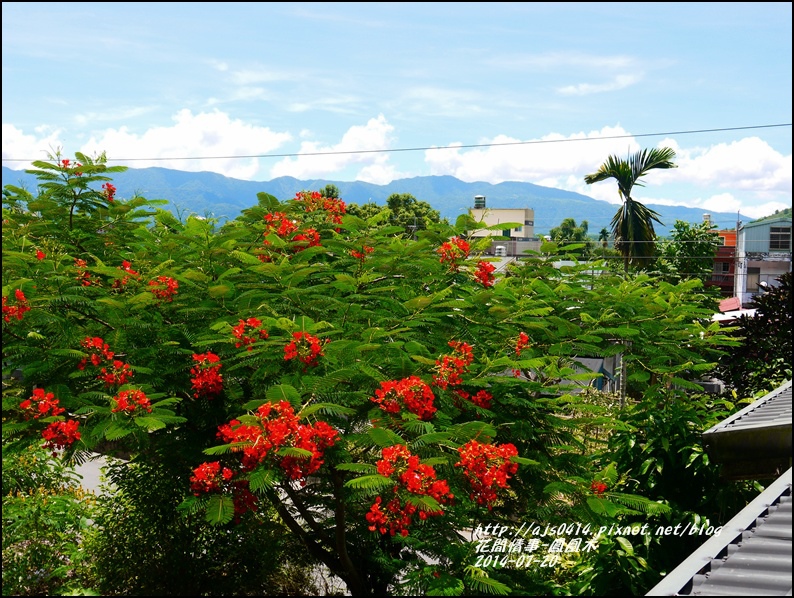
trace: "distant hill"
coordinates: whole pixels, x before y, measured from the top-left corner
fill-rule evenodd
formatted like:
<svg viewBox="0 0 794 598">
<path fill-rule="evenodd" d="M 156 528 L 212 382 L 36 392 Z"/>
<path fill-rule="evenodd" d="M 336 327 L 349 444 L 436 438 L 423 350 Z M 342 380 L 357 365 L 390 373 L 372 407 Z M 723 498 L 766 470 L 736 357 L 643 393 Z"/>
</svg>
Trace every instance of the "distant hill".
<svg viewBox="0 0 794 598">
<path fill-rule="evenodd" d="M 485 195 L 488 208 L 532 208 L 535 212 L 535 233 L 540 235 L 559 225 L 566 218 L 574 218 L 577 223 L 587 219 L 591 233 L 596 233 L 609 224 L 617 209 L 616 205 L 573 192 L 521 182 L 506 182 L 495 184 L 480 182 L 468 183 L 451 176 L 427 176 L 396 180 L 386 185 L 378 185 L 362 182 L 345 182 L 320 179 L 306 180 L 284 177 L 262 182 L 240 180 L 209 172 L 190 172 L 154 167 L 127 170 L 112 177 L 118 197 L 125 198 L 136 194 L 151 199 L 165 199 L 169 201 L 168 208 L 176 214 L 214 215 L 222 220 L 235 219 L 243 210 L 257 204 L 256 193 L 266 192 L 282 200 L 290 199 L 301 190 L 319 190 L 331 183 L 340 190 L 340 196 L 345 202 L 361 204 L 371 202 L 384 206 L 387 198 L 394 193 L 406 193 L 428 203 L 452 223 L 472 206 L 474 195 Z M 703 209 L 645 204 L 661 215 L 664 225 L 655 227 L 660 236 L 668 235 L 676 220 L 698 223 L 703 221 Z M 2 167 L 2 185 L 12 184 L 34 191 L 37 179 L 23 171 Z M 711 219 L 722 228 L 732 228 L 737 218 L 736 213 L 711 212 Z M 753 220 L 746 216 L 739 216 L 745 222 Z"/>
</svg>

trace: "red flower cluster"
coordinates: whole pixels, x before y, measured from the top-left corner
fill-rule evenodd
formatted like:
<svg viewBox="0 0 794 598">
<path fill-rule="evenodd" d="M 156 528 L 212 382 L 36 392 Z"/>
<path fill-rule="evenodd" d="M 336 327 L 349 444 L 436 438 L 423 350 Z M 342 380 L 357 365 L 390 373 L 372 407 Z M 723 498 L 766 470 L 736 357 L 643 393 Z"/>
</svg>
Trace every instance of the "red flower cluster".
<svg viewBox="0 0 794 598">
<path fill-rule="evenodd" d="M 321 246 L 321 241 L 319 233 L 313 228 L 308 228 L 304 230 L 299 230 L 299 223 L 294 220 L 290 220 L 284 212 L 274 212 L 264 216 L 266 227 L 264 233 L 265 237 L 274 233 L 278 236 L 286 241 L 291 241 L 296 243 L 293 249 L 296 253 L 302 251 L 308 247 Z M 268 262 L 272 259 L 270 255 L 259 255 L 259 261 Z M 265 238 L 264 243 L 266 247 L 273 244 Z"/>
<path fill-rule="evenodd" d="M 55 398 L 53 393 L 47 392 L 42 388 L 35 388 L 32 397 L 21 402 L 20 407 L 25 413 L 26 419 L 30 419 L 31 415 L 35 419 L 48 416 L 57 416 L 64 412 L 64 408 L 58 406 L 59 400 Z"/>
<path fill-rule="evenodd" d="M 110 183 L 106 183 L 102 185 L 103 193 L 107 200 L 112 203 L 114 199 L 116 191 L 116 187 Z"/>
<path fill-rule="evenodd" d="M 196 497 L 204 493 L 222 492 L 228 490 L 232 491 L 235 514 L 235 522 L 239 522 L 241 516 L 244 512 L 257 510 L 256 497 L 250 492 L 247 480 L 241 480 L 233 481 L 234 473 L 230 468 L 221 466 L 220 462 L 204 462 L 193 470 L 193 474 L 190 479 L 191 489 Z"/>
<path fill-rule="evenodd" d="M 443 389 L 458 386 L 463 383 L 462 376 L 468 369 L 473 360 L 473 351 L 471 345 L 464 342 L 456 341 L 451 341 L 447 344 L 453 348 L 453 353 L 442 355 L 440 359 L 436 361 L 435 368 L 436 372 L 433 376 L 433 383 L 437 386 Z"/>
<path fill-rule="evenodd" d="M 49 392 L 42 388 L 35 388 L 30 398 L 21 402 L 20 407 L 23 411 L 26 419 L 37 419 L 45 417 L 56 417 L 64 413 L 65 409 L 59 406 L 59 400 L 55 398 L 53 393 Z M 42 431 L 42 437 L 47 441 L 44 446 L 45 449 L 53 449 L 64 448 L 80 438 L 80 434 L 77 430 L 79 425 L 78 420 L 59 420 L 50 423 Z"/>
<path fill-rule="evenodd" d="M 89 357 L 83 358 L 77 366 L 78 370 L 84 370 L 90 358 L 92 366 L 100 366 L 103 360 L 112 361 L 115 354 L 110 349 L 108 344 L 100 337 L 85 337 L 80 345 L 90 353 Z"/>
<path fill-rule="evenodd" d="M 363 245 L 361 251 L 353 250 L 350 251 L 350 255 L 355 258 L 363 262 L 368 254 L 374 252 L 374 248 L 370 246 Z"/>
<path fill-rule="evenodd" d="M 285 239 L 291 234 L 297 230 L 297 223 L 289 219 L 285 213 L 281 212 L 267 213 L 264 217 L 266 224 L 264 235 L 265 237 L 273 233 L 280 237 Z M 265 240 L 264 245 L 271 245 L 269 241 Z"/>
<path fill-rule="evenodd" d="M 27 299 L 22 290 L 16 288 L 15 293 L 15 297 L 16 305 L 8 305 L 8 297 L 4 296 L 2 298 L 2 312 L 4 322 L 9 323 L 13 317 L 20 322 L 23 318 L 23 314 L 31 309 L 27 303 Z"/>
<path fill-rule="evenodd" d="M 311 425 L 301 424 L 290 403 L 285 400 L 278 403 L 265 403 L 259 407 L 256 413 L 257 422 L 251 425 L 243 424 L 236 419 L 219 427 L 218 437 L 228 443 L 244 443 L 243 453 L 242 464 L 244 470 L 250 471 L 270 457 L 281 467 L 292 480 L 303 480 L 321 467 L 324 462 L 324 451 L 334 445 L 338 438 L 338 431 L 322 420 Z M 280 456 L 276 454 L 279 449 L 288 447 L 302 449 L 310 452 L 312 456 Z"/>
<path fill-rule="evenodd" d="M 203 354 L 193 354 L 192 358 L 197 364 L 190 371 L 193 377 L 191 381 L 194 392 L 193 397 L 198 398 L 204 396 L 208 398 L 213 398 L 222 392 L 223 384 L 223 379 L 219 371 L 222 366 L 217 355 L 211 352 Z"/>
<path fill-rule="evenodd" d="M 89 356 L 82 359 L 77 365 L 77 370 L 84 370 L 89 361 L 92 366 L 99 367 L 105 362 L 107 365 L 101 368 L 97 378 L 105 382 L 106 387 L 119 386 L 126 383 L 132 378 L 134 374 L 129 365 L 117 359 L 113 359 L 115 353 L 111 351 L 108 344 L 100 337 L 86 337 L 81 341 L 81 345 L 85 350 L 89 352 Z"/>
<path fill-rule="evenodd" d="M 46 257 L 46 255 L 41 249 L 37 249 L 36 254 L 36 256 L 37 260 L 41 261 L 42 260 Z"/>
<path fill-rule="evenodd" d="M 78 430 L 79 424 L 77 420 L 54 421 L 46 427 L 42 432 L 42 437 L 47 441 L 44 446 L 45 449 L 54 449 L 65 448 L 81 438 Z"/>
<path fill-rule="evenodd" d="M 474 279 L 485 287 L 487 288 L 493 286 L 495 279 L 493 273 L 496 268 L 492 263 L 485 261 L 479 261 L 474 275 Z"/>
<path fill-rule="evenodd" d="M 151 413 L 152 409 L 150 399 L 140 390 L 120 391 L 113 399 L 114 407 L 110 410 L 113 412 L 122 412 L 131 414 L 139 410 Z"/>
<path fill-rule="evenodd" d="M 493 400 L 493 395 L 489 392 L 483 389 L 472 395 L 464 390 L 462 389 L 456 389 L 455 392 L 460 398 L 469 401 L 475 405 L 485 409 L 489 409 L 491 405 L 491 401 Z"/>
<path fill-rule="evenodd" d="M 137 271 L 133 270 L 131 266 L 131 262 L 124 260 L 119 268 L 121 270 L 127 273 L 129 275 L 122 277 L 124 278 L 114 280 L 111 288 L 117 289 L 121 288 L 127 285 L 131 277 L 132 278 L 139 279 L 140 275 Z"/>
<path fill-rule="evenodd" d="M 472 440 L 457 449 L 462 459 L 456 465 L 462 468 L 473 489 L 472 499 L 476 498 L 478 504 L 486 504 L 490 510 L 493 502 L 497 499 L 497 488 L 508 488 L 507 479 L 518 470 L 518 464 L 511 461 L 512 456 L 517 456 L 518 452 L 515 446 L 511 443 L 499 445 L 485 444 Z"/>
<path fill-rule="evenodd" d="M 397 414 L 403 407 L 423 420 L 429 420 L 437 410 L 433 404 L 435 397 L 430 386 L 416 376 L 411 376 L 397 381 L 385 381 L 380 384 L 381 388 L 375 391 L 375 397 L 371 397 L 371 401 L 375 402 L 384 412 Z"/>
<path fill-rule="evenodd" d="M 296 359 L 306 365 L 314 367 L 318 366 L 318 358 L 324 355 L 322 351 L 323 343 L 319 338 L 313 336 L 306 332 L 293 332 L 293 340 L 284 347 L 284 359 L 288 361 Z"/>
<path fill-rule="evenodd" d="M 130 380 L 134 374 L 129 365 L 119 360 L 113 360 L 109 368 L 105 367 L 101 368 L 100 373 L 97 377 L 105 382 L 105 387 L 121 386 Z"/>
<path fill-rule="evenodd" d="M 454 236 L 447 242 L 443 243 L 437 251 L 440 255 L 440 262 L 448 265 L 450 272 L 457 272 L 461 264 L 468 256 L 470 249 L 469 243 L 460 237 Z"/>
<path fill-rule="evenodd" d="M 78 272 L 76 279 L 82 286 L 101 285 L 100 281 L 92 276 L 87 270 L 88 265 L 86 260 L 78 258 L 75 258 L 74 265 Z"/>
<path fill-rule="evenodd" d="M 221 468 L 220 462 L 217 461 L 213 462 L 205 462 L 194 469 L 193 474 L 190 479 L 191 489 L 196 497 L 204 493 L 219 492 L 226 483 L 232 479 L 234 475 L 233 471 L 226 467 Z"/>
<path fill-rule="evenodd" d="M 327 221 L 336 224 L 342 224 L 342 217 L 346 212 L 346 205 L 344 201 L 336 198 L 324 197 L 321 193 L 314 191 L 301 191 L 296 194 L 294 199 L 304 203 L 304 209 L 307 213 L 322 209 L 328 213 Z"/>
<path fill-rule="evenodd" d="M 258 340 L 270 337 L 266 329 L 261 328 L 262 324 L 260 320 L 254 317 L 251 317 L 245 320 L 240 319 L 238 325 L 232 327 L 232 335 L 239 340 L 235 344 L 236 349 L 246 345 L 248 351 L 251 351 L 253 347 L 251 345 Z M 246 329 L 249 329 L 254 336 L 246 334 Z"/>
<path fill-rule="evenodd" d="M 605 483 L 598 481 L 593 481 L 591 484 L 591 491 L 598 496 L 602 495 L 607 489 L 607 485 Z"/>
<path fill-rule="evenodd" d="M 431 497 L 442 505 L 454 499 L 446 481 L 437 479 L 435 470 L 432 466 L 420 463 L 418 456 L 412 455 L 406 445 L 396 445 L 382 449 L 382 459 L 377 462 L 378 474 L 388 477 L 395 477 L 399 483 L 395 488 L 395 496 L 385 505 L 385 511 L 381 508 L 382 498 L 378 496 L 366 516 L 370 531 L 378 531 L 382 534 L 388 533 L 393 536 L 399 533 L 403 536 L 408 536 L 408 528 L 412 522 L 412 516 L 418 511 L 420 520 L 424 520 L 428 517 L 443 515 L 443 510 L 433 511 L 419 510 L 415 505 L 407 501 L 403 505 L 397 492 L 401 489 L 415 495 Z"/>
<path fill-rule="evenodd" d="M 515 351 L 517 356 L 520 356 L 521 352 L 528 346 L 530 340 L 528 336 L 525 332 L 521 332 L 515 342 Z"/>
<path fill-rule="evenodd" d="M 328 214 L 328 221 L 335 224 L 341 224 L 343 215 L 346 213 L 346 206 L 345 202 L 337 198 L 325 198 L 323 204 L 323 208 Z"/>
<path fill-rule="evenodd" d="M 161 275 L 149 282 L 149 291 L 157 298 L 162 301 L 171 302 L 176 294 L 179 286 L 176 280 L 167 276 Z"/>
<path fill-rule="evenodd" d="M 308 228 L 294 235 L 292 241 L 301 243 L 294 248 L 296 253 L 302 251 L 308 247 L 313 247 L 321 245 L 319 233 L 313 228 Z"/>
</svg>

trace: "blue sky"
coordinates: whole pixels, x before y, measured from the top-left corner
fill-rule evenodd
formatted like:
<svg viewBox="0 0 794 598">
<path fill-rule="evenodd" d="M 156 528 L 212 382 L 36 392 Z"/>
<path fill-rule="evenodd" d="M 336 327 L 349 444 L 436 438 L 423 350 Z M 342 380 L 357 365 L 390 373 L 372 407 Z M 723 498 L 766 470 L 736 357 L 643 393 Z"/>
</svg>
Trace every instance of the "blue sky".
<svg viewBox="0 0 794 598">
<path fill-rule="evenodd" d="M 792 205 L 792 3 L 478 3 L 52 3 L 2 2 L 2 164 L 18 170 L 60 148 L 65 156 L 105 151 L 111 163 L 217 172 L 240 179 L 265 180 L 287 175 L 301 179 L 362 180 L 378 184 L 409 177 L 448 174 L 466 181 L 524 181 L 583 193 L 597 199 L 619 202 L 614 180 L 588 186 L 582 181 L 612 154 L 625 158 L 637 149 L 665 146 L 675 149 L 677 169 L 651 172 L 633 195 L 645 203 L 682 205 L 759 217 Z"/>
</svg>

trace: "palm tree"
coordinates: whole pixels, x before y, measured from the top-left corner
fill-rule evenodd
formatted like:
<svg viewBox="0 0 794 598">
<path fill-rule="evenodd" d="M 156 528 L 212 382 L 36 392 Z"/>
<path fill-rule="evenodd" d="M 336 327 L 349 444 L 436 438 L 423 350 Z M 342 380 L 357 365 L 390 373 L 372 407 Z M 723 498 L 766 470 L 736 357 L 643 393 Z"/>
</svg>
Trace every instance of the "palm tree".
<svg viewBox="0 0 794 598">
<path fill-rule="evenodd" d="M 653 225 L 653 220 L 662 225 L 659 214 L 631 197 L 633 186 L 643 186 L 638 180 L 654 169 L 666 169 L 678 167 L 671 161 L 675 156 L 674 150 L 670 148 L 641 149 L 626 160 L 611 155 L 596 173 L 586 175 L 584 179 L 587 185 L 613 178 L 617 181 L 619 194 L 622 204 L 611 221 L 611 225 L 615 248 L 621 253 L 624 259 L 624 268 L 627 272 L 630 265 L 640 265 L 654 254 L 655 231 Z"/>
<path fill-rule="evenodd" d="M 617 181 L 619 195 L 623 203 L 612 219 L 611 224 L 615 248 L 622 254 L 624 261 L 624 271 L 628 273 L 629 265 L 638 265 L 648 260 L 654 253 L 655 232 L 653 226 L 653 220 L 662 225 L 659 214 L 630 197 L 634 185 L 643 186 L 638 180 L 654 169 L 667 169 L 677 167 L 672 161 L 676 153 L 670 148 L 652 148 L 639 151 L 624 160 L 612 154 L 597 172 L 584 177 L 585 183 L 590 184 L 613 178 Z M 630 347 L 630 340 L 623 339 L 624 353 L 621 359 L 620 394 L 620 408 L 625 405 L 628 372 L 625 357 Z"/>
</svg>

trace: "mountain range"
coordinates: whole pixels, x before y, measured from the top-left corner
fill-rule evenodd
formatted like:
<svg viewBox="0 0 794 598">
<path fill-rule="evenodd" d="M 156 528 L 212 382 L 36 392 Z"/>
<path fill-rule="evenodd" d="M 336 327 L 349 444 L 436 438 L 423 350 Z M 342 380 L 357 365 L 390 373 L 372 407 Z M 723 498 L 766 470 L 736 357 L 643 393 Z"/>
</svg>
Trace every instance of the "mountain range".
<svg viewBox="0 0 794 598">
<path fill-rule="evenodd" d="M 234 219 L 245 209 L 256 205 L 258 192 L 268 193 L 282 200 L 288 200 L 301 190 L 320 190 L 330 184 L 335 185 L 346 203 L 385 205 L 388 197 L 393 194 L 410 194 L 418 200 L 426 202 L 451 222 L 474 205 L 474 195 L 485 195 L 487 208 L 534 208 L 536 235 L 546 234 L 566 218 L 573 218 L 578 224 L 586 219 L 591 234 L 610 227 L 610 222 L 617 209 L 616 205 L 574 192 L 522 182 L 506 182 L 495 184 L 480 182 L 465 182 L 451 176 L 423 176 L 396 180 L 384 186 L 358 181 L 348 182 L 319 179 L 301 180 L 290 177 L 281 177 L 266 181 L 249 181 L 231 178 L 212 172 L 191 172 L 156 167 L 128 169 L 112 175 L 117 197 L 126 198 L 138 195 L 151 199 L 165 199 L 169 201 L 167 208 L 177 215 L 196 214 L 202 216 L 215 216 L 222 221 Z M 697 224 L 703 221 L 704 211 L 700 208 L 648 204 L 647 207 L 660 214 L 663 225 L 654 224 L 657 234 L 663 237 L 668 235 L 676 220 Z M 12 184 L 34 192 L 37 178 L 21 170 L 2 167 L 2 185 Z M 737 213 L 710 212 L 711 220 L 721 228 L 734 229 Z M 748 216 L 737 215 L 744 222 L 754 220 Z"/>
</svg>

